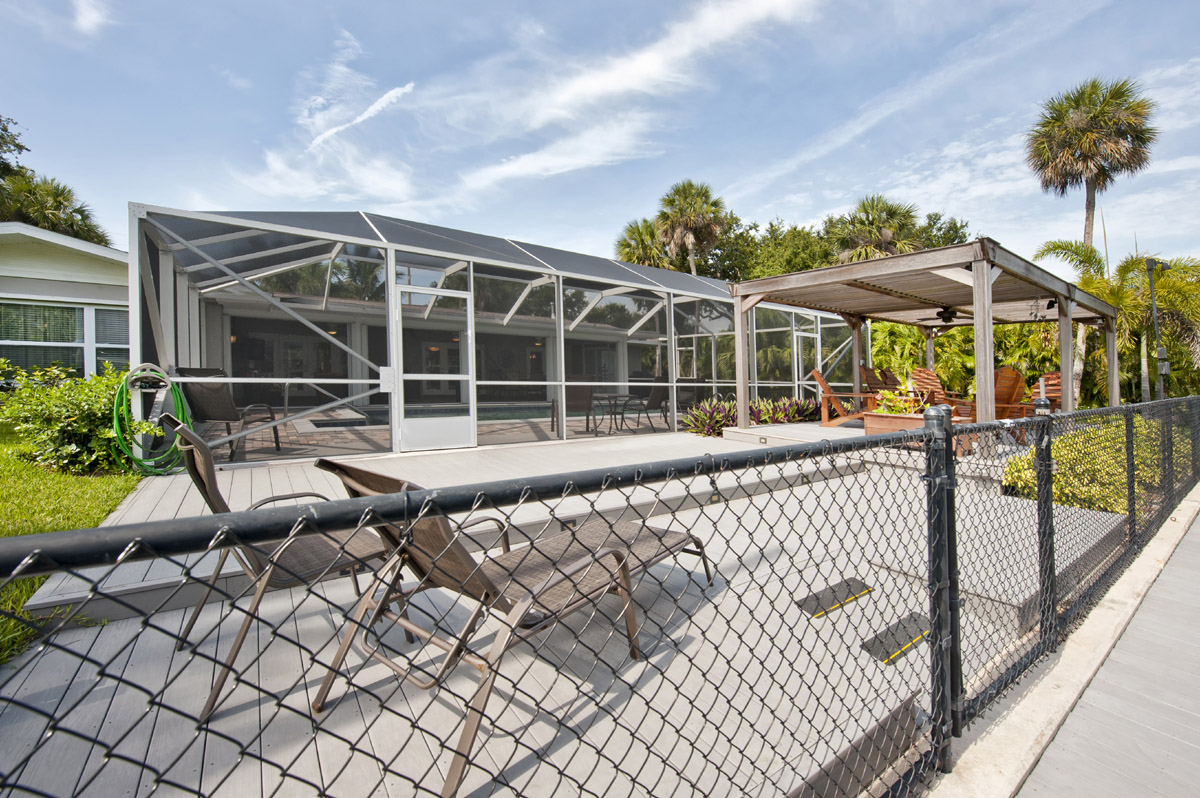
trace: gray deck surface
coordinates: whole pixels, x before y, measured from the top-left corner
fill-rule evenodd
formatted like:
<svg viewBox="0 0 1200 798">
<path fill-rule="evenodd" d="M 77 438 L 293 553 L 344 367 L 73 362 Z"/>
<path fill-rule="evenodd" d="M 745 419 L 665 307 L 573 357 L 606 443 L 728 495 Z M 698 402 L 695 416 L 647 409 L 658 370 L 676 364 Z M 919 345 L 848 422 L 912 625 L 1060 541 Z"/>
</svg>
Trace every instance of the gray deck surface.
<svg viewBox="0 0 1200 798">
<path fill-rule="evenodd" d="M 1182 540 L 1121 637 L 1025 783 L 1019 796 L 1192 796 L 1200 794 L 1200 614 L 1195 590 L 1200 577 L 1200 520 L 1196 521 Z"/>
</svg>

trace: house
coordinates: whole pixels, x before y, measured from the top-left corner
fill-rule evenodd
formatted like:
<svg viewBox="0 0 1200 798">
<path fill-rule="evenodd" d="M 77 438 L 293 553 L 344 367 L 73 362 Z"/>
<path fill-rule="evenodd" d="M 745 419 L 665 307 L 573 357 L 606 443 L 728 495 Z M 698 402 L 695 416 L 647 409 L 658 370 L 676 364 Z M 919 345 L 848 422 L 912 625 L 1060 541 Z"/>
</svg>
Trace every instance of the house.
<svg viewBox="0 0 1200 798">
<path fill-rule="evenodd" d="M 129 366 L 128 271 L 126 252 L 17 222 L 1 222 L 0 227 L 0 356 L 25 369 L 56 363 L 73 368 L 80 374 L 94 374 L 106 361 L 123 370 Z"/>
</svg>

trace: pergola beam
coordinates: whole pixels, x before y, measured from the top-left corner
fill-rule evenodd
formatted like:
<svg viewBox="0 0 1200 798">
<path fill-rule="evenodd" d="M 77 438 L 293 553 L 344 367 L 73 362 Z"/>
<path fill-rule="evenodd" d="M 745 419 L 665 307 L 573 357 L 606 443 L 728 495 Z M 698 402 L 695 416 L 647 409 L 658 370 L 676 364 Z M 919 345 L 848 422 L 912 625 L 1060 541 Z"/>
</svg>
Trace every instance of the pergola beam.
<svg viewBox="0 0 1200 798">
<path fill-rule="evenodd" d="M 993 280 L 989 264 L 985 259 L 972 263 L 975 346 L 975 380 L 976 388 L 975 399 L 976 421 L 981 423 L 994 421 L 996 416 L 995 399 L 993 322 L 992 317 L 992 292 Z"/>
<path fill-rule="evenodd" d="M 1074 340 L 1072 324 L 1072 316 L 1074 309 L 1074 301 L 1060 296 L 1057 304 L 1058 312 L 1060 371 L 1062 386 L 1062 412 L 1073 412 L 1075 408 L 1074 382 Z"/>
</svg>

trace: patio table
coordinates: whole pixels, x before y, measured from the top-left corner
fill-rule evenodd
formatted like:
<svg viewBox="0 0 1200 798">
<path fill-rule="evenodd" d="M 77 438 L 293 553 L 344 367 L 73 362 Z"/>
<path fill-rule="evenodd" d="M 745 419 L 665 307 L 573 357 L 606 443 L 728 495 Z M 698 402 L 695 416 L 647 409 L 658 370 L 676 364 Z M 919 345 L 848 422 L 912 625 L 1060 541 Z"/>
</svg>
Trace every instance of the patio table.
<svg viewBox="0 0 1200 798">
<path fill-rule="evenodd" d="M 609 435 L 613 434 L 616 429 L 627 429 L 624 418 L 624 409 L 628 401 L 639 398 L 635 394 L 627 393 L 594 393 L 593 400 L 606 404 L 609 417 Z M 620 413 L 620 421 L 615 420 L 619 409 Z"/>
</svg>

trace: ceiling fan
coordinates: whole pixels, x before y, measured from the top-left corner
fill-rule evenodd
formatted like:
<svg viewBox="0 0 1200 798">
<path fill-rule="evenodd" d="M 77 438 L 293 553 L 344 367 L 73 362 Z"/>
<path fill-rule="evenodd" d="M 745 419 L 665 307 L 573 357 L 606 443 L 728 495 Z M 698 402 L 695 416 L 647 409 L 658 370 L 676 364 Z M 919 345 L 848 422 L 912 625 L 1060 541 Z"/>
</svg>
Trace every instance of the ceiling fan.
<svg viewBox="0 0 1200 798">
<path fill-rule="evenodd" d="M 953 322 L 959 312 L 954 308 L 950 306 L 944 306 L 932 317 L 927 317 L 919 319 L 919 321 L 933 321 L 937 320 L 947 325 Z"/>
</svg>

